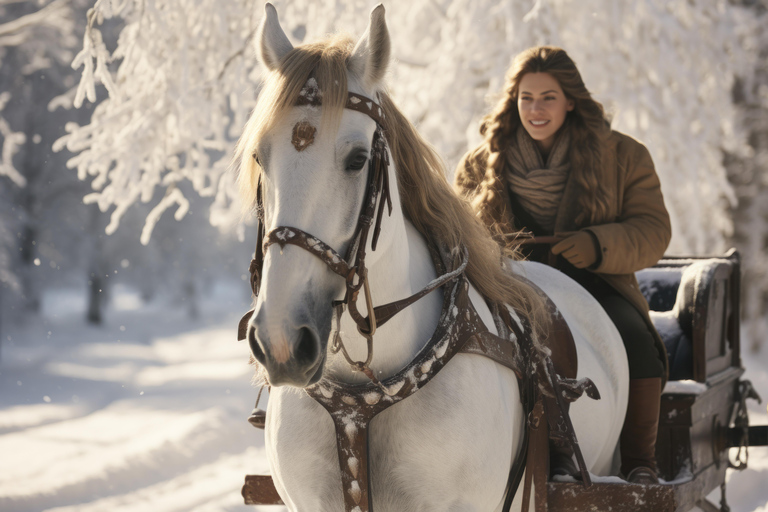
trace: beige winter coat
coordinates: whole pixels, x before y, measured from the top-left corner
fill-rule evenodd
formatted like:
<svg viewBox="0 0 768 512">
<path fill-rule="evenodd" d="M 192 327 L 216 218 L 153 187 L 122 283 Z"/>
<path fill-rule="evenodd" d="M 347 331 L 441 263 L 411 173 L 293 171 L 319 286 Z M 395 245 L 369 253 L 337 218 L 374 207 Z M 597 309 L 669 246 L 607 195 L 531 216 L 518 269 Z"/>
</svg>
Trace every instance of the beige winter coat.
<svg viewBox="0 0 768 512">
<path fill-rule="evenodd" d="M 659 181 L 650 154 L 644 145 L 629 136 L 613 131 L 609 137 L 599 178 L 609 192 L 610 221 L 599 225 L 581 226 L 574 222 L 579 212 L 578 195 L 580 191 L 574 179 L 569 177 L 556 217 L 554 234 L 585 229 L 591 231 L 597 238 L 602 254 L 602 260 L 597 268 L 591 269 L 636 307 L 643 316 L 657 338 L 657 346 L 667 366 L 666 350 L 650 319 L 648 304 L 641 292 L 634 272 L 653 265 L 663 256 L 671 237 L 670 219 L 664 204 Z M 517 231 L 524 226 L 516 226 L 512 213 L 511 198 L 504 182 L 497 178 L 485 203 L 477 207 L 478 215 L 487 223 L 497 223 L 506 234 Z M 460 195 L 472 199 L 484 177 L 488 154 L 484 143 L 463 157 L 456 170 L 453 187 Z"/>
</svg>

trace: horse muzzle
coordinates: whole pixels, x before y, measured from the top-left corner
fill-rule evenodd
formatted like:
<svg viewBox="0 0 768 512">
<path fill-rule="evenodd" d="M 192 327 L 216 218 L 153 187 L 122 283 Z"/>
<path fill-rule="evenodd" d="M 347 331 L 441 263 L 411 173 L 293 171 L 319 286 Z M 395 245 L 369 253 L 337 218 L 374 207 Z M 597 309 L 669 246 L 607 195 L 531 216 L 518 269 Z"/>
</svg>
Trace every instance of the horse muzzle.
<svg viewBox="0 0 768 512">
<path fill-rule="evenodd" d="M 264 316 L 261 312 L 254 315 L 249 323 L 248 332 L 249 345 L 256 360 L 266 369 L 270 385 L 275 386 L 287 385 L 302 388 L 315 383 L 321 378 L 325 360 L 325 352 L 319 330 L 308 322 L 303 322 L 301 326 L 293 328 L 285 324 L 279 327 L 260 320 Z"/>
</svg>

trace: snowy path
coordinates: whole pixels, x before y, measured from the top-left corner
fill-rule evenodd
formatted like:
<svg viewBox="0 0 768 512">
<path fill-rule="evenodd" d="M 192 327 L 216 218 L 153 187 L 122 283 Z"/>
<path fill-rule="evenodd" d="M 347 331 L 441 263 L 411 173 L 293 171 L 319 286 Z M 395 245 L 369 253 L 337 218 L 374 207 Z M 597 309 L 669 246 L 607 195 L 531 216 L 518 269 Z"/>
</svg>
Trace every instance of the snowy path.
<svg viewBox="0 0 768 512">
<path fill-rule="evenodd" d="M 251 387 L 247 345 L 234 341 L 236 314 L 247 307 L 247 299 L 233 307 L 223 308 L 227 301 L 212 302 L 200 320 L 189 321 L 179 309 L 153 307 L 109 311 L 105 327 L 86 327 L 78 315 L 59 307 L 27 325 L 5 325 L 0 372 L 0 510 L 5 512 L 26 511 L 86 512 L 108 511 L 253 511 L 258 509 L 242 505 L 240 490 L 245 473 L 268 473 L 262 434 L 245 421 L 257 392 Z M 281 507 L 261 508 L 279 512 Z"/>
<path fill-rule="evenodd" d="M 3 512 L 187 512 L 285 512 L 283 507 L 245 507 L 239 492 L 245 473 L 268 473 L 262 434 L 245 421 L 257 392 L 251 387 L 247 345 L 234 341 L 237 314 L 247 308 L 248 298 L 233 299 L 221 292 L 204 304 L 202 318 L 191 322 L 179 309 L 159 306 L 144 307 L 129 297 L 115 298 L 116 307 L 108 313 L 105 325 L 97 328 L 84 326 L 80 309 L 69 304 L 66 296 L 56 298 L 56 308 L 48 307 L 38 319 L 18 326 L 6 319 L 0 365 L 0 507 Z M 733 512 L 768 512 L 768 448 L 751 449 L 748 472 L 729 473 L 727 495 Z M 743 358 L 748 377 L 764 399 L 768 399 L 768 346 L 760 355 Z M 768 424 L 765 403 L 750 403 L 752 424 Z M 709 497 L 718 503 L 719 490 Z"/>
</svg>

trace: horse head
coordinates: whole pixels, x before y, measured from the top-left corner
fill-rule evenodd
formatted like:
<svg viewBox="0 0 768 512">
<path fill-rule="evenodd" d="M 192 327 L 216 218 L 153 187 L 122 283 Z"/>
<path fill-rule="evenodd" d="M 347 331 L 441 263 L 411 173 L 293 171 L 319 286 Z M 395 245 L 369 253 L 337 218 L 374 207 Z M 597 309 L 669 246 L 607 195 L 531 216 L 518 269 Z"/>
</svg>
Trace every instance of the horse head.
<svg viewBox="0 0 768 512">
<path fill-rule="evenodd" d="M 384 7 L 380 5 L 372 11 L 366 32 L 355 45 L 349 39 L 338 37 L 328 42 L 293 47 L 280 25 L 275 8 L 269 2 L 256 41 L 260 60 L 269 72 L 258 102 L 238 145 L 240 168 L 239 182 L 247 197 L 260 196 L 263 230 L 274 240 L 264 246 L 260 288 L 248 329 L 248 339 L 254 355 L 267 372 L 270 384 L 305 387 L 319 380 L 323 372 L 333 316 L 332 302 L 344 298 L 346 290 L 345 281 L 320 259 L 299 247 L 284 244 L 276 238 L 292 235 L 291 231 L 274 234 L 277 227 L 287 226 L 310 235 L 313 242 L 322 242 L 334 256 L 346 254 L 357 238 L 358 222 L 367 190 L 377 123 L 372 117 L 345 107 L 351 92 L 368 99 L 376 98 L 389 61 L 390 43 L 384 16 Z"/>
</svg>

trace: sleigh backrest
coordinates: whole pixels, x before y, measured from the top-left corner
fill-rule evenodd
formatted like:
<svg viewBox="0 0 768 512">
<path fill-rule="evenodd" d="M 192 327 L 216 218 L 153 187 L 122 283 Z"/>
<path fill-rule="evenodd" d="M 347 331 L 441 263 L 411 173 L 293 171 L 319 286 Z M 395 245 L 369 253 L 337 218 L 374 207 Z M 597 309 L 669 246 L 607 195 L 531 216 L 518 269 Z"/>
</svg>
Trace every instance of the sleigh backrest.
<svg viewBox="0 0 768 512">
<path fill-rule="evenodd" d="M 740 367 L 739 332 L 740 257 L 734 248 L 718 257 L 666 257 L 653 267 L 636 273 L 641 290 L 649 303 L 652 318 L 667 347 L 670 360 L 670 380 L 681 380 L 690 379 L 703 383 L 712 376 L 732 366 Z"/>
</svg>

